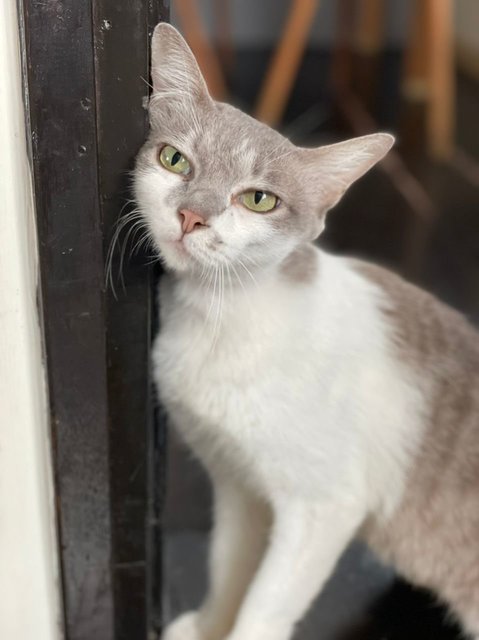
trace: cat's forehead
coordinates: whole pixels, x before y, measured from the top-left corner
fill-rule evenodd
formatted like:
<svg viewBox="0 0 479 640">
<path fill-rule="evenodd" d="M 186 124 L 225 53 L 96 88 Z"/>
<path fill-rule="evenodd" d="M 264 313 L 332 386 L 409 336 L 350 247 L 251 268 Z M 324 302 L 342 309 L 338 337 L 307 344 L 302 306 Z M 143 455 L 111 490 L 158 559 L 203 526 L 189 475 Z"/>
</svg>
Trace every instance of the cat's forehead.
<svg viewBox="0 0 479 640">
<path fill-rule="evenodd" d="M 285 149 L 293 146 L 285 138 L 265 125 L 257 121 L 230 105 L 219 103 L 214 107 L 214 113 L 205 116 L 200 131 L 192 132 L 192 143 L 195 154 L 202 162 L 213 167 L 219 164 L 233 172 L 237 171 L 258 175 L 264 172 Z"/>
<path fill-rule="evenodd" d="M 191 103 L 179 101 L 173 111 L 169 109 L 168 120 L 159 117 L 160 127 L 152 134 L 157 138 L 157 142 L 166 142 L 175 144 L 185 153 L 191 153 L 204 168 L 222 165 L 224 169 L 229 169 L 228 173 L 244 172 L 256 175 L 267 173 L 274 165 L 278 158 L 288 154 L 295 147 L 278 132 L 263 124 L 231 105 L 217 102 L 193 109 Z"/>
<path fill-rule="evenodd" d="M 217 128 L 223 142 L 229 145 L 233 149 L 240 143 L 249 145 L 260 153 L 276 150 L 280 147 L 287 146 L 291 146 L 291 143 L 278 132 L 274 130 L 233 106 L 225 103 L 216 103 L 215 106 L 216 117 L 210 119 L 210 126 L 212 133 Z"/>
</svg>

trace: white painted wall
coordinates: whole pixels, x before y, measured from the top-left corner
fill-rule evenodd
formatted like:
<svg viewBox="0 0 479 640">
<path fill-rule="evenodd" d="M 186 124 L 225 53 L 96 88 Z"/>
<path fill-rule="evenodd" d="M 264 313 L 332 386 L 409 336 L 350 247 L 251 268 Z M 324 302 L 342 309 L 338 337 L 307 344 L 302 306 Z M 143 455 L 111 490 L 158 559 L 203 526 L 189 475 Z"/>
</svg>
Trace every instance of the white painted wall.
<svg viewBox="0 0 479 640">
<path fill-rule="evenodd" d="M 16 0 L 0 0 L 0 366 L 0 638 L 7 640 L 57 640 L 61 637 L 57 553 L 55 534 L 49 432 L 46 407 L 45 372 L 42 364 L 41 339 L 36 302 L 37 262 L 31 181 L 26 149 Z"/>
</svg>

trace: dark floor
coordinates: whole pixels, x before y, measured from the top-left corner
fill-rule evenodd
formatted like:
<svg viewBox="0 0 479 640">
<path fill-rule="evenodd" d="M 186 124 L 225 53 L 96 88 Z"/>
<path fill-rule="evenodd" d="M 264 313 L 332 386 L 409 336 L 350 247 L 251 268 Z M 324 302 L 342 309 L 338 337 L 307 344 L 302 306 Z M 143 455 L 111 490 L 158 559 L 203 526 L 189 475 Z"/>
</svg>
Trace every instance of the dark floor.
<svg viewBox="0 0 479 640">
<path fill-rule="evenodd" d="M 457 640 L 461 637 L 457 629 L 445 623 L 445 613 L 427 593 L 412 589 L 408 584 L 396 579 L 392 571 L 379 564 L 371 552 L 357 541 L 345 553 L 332 577 L 298 628 L 295 640 Z M 205 591 L 206 583 L 205 563 L 207 550 L 207 536 L 204 531 L 188 530 L 169 534 L 165 541 L 165 583 L 164 614 L 165 621 L 173 619 L 178 613 L 198 606 Z"/>
<path fill-rule="evenodd" d="M 382 169 L 375 169 L 351 189 L 342 202 L 329 216 L 327 230 L 321 240 L 321 245 L 334 252 L 360 256 L 385 265 L 406 276 L 462 311 L 479 325 L 479 165 L 475 165 L 474 157 L 479 160 L 479 85 L 459 77 L 457 142 L 461 151 L 450 163 L 438 164 L 426 159 L 422 150 L 421 109 L 400 103 L 398 89 L 399 54 L 392 52 L 381 62 L 374 115 L 385 129 L 399 133 L 398 145 L 406 162 L 425 190 L 433 208 L 433 215 L 429 224 L 422 224 Z M 429 596 L 395 579 L 390 570 L 380 566 L 363 546 L 354 545 L 346 554 L 334 576 L 298 631 L 297 640 L 414 640 L 437 640 L 459 638 L 458 631 L 444 623 L 444 613 Z M 204 590 L 204 568 L 209 511 L 209 489 L 203 473 L 171 438 L 165 516 L 167 531 L 165 546 L 165 618 L 169 619 L 180 611 L 197 604 Z M 319 144 L 325 140 L 345 138 L 352 135 L 346 123 L 339 119 L 326 85 L 316 80 L 327 77 L 329 56 L 310 53 L 306 58 L 287 115 L 285 128 L 302 144 Z M 264 54 L 247 53 L 239 57 L 233 85 L 240 104 L 250 106 L 266 62 Z"/>
</svg>

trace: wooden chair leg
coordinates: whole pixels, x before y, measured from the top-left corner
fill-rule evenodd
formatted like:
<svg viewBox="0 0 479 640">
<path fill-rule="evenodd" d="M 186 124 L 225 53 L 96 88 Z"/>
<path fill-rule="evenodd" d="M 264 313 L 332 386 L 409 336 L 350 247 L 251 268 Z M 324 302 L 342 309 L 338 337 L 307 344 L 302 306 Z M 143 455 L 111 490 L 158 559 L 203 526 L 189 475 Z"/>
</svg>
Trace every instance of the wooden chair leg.
<svg viewBox="0 0 479 640">
<path fill-rule="evenodd" d="M 381 65 L 384 40 L 386 4 L 383 0 L 358 0 L 355 8 L 357 13 L 354 28 L 354 48 L 355 52 L 353 80 L 354 89 L 364 103 L 365 107 L 373 112 L 377 110 L 378 92 L 380 80 Z"/>
<path fill-rule="evenodd" d="M 218 51 L 223 69 L 230 71 L 234 62 L 234 50 L 231 26 L 231 9 L 229 0 L 214 0 L 215 25 L 216 37 L 218 45 Z"/>
<path fill-rule="evenodd" d="M 429 144 L 432 155 L 439 159 L 447 159 L 451 157 L 454 145 L 455 113 L 455 94 L 453 32 L 453 0 L 427 0 L 431 39 L 430 46 L 430 99 L 427 117 Z"/>
<path fill-rule="evenodd" d="M 332 51 L 332 58 L 330 72 L 330 84 L 335 100 L 344 92 L 352 89 L 353 71 L 352 49 L 351 44 L 354 33 L 355 21 L 355 0 L 338 0 L 336 4 L 335 24 L 334 41 Z"/>
<path fill-rule="evenodd" d="M 184 34 L 196 57 L 209 89 L 214 98 L 219 99 L 224 99 L 227 94 L 227 89 L 220 64 L 213 48 L 210 43 L 202 26 L 202 20 L 195 0 L 175 0 L 175 6 L 178 16 L 183 28 Z"/>
<path fill-rule="evenodd" d="M 412 17 L 410 24 L 410 35 L 405 54 L 404 74 L 402 90 L 405 98 L 412 101 L 425 101 L 428 96 L 429 55 L 430 27 L 428 20 L 427 0 L 415 0 L 415 4 Z"/>
<path fill-rule="evenodd" d="M 454 145 L 455 91 L 453 37 L 453 9 L 452 0 L 417 0 L 416 5 L 411 37 L 406 57 L 403 90 L 406 98 L 416 101 L 424 100 L 426 104 L 426 118 L 428 149 L 432 156 L 438 159 L 446 159 L 451 156 Z"/>
<path fill-rule="evenodd" d="M 359 54 L 371 56 L 376 55 L 383 49 L 384 31 L 384 20 L 386 7 L 384 0 L 359 0 L 358 14 L 358 18 L 356 30 L 356 48 Z"/>
<path fill-rule="evenodd" d="M 307 43 L 307 39 L 313 18 L 319 4 L 319 0 L 294 0 L 287 21 L 281 40 L 277 48 L 260 93 L 255 113 L 257 118 L 272 125 L 278 124 L 283 114 Z"/>
</svg>

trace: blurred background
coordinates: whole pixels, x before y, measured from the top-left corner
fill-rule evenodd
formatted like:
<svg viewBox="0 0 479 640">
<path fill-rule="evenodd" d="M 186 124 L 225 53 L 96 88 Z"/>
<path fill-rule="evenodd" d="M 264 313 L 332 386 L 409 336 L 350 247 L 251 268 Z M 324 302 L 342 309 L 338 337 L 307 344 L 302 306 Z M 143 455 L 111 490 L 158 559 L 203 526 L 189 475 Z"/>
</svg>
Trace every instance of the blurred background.
<svg viewBox="0 0 479 640">
<path fill-rule="evenodd" d="M 177 0 L 171 2 L 172 20 L 189 41 L 215 98 L 233 103 L 285 133 L 298 145 L 315 146 L 383 129 L 395 134 L 398 142 L 389 157 L 353 187 L 330 216 L 320 244 L 331 251 L 359 256 L 385 265 L 431 291 L 478 323 L 479 319 L 479 2 L 473 0 Z M 444 624 L 444 613 L 428 596 L 399 581 L 361 546 L 355 544 L 347 553 L 336 574 L 298 632 L 298 638 L 329 640 L 355 638 L 455 638 L 458 630 Z M 197 603 L 205 588 L 206 535 L 210 524 L 210 489 L 202 471 L 170 432 L 165 519 L 165 613 L 167 618 Z"/>
</svg>

